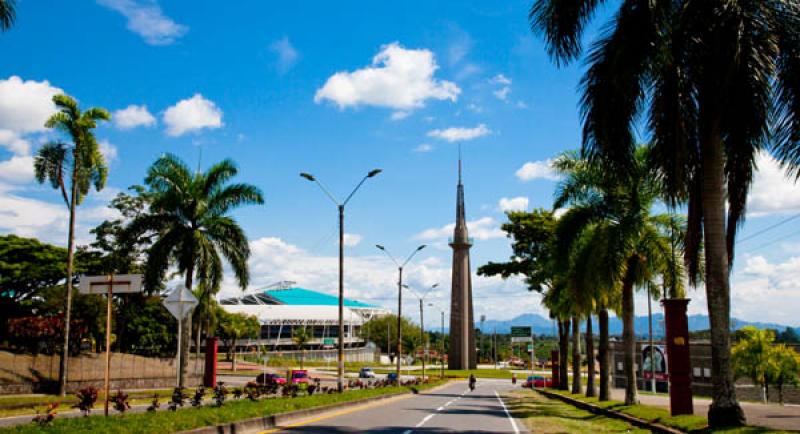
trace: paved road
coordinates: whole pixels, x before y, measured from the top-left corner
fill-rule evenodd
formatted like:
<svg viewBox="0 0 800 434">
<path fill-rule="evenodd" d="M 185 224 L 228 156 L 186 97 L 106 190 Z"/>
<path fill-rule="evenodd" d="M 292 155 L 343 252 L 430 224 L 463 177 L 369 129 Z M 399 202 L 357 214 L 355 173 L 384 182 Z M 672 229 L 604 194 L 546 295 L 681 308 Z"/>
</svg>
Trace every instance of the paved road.
<svg viewBox="0 0 800 434">
<path fill-rule="evenodd" d="M 468 433 L 516 433 L 527 432 L 522 422 L 511 417 L 499 395 L 511 388 L 510 381 L 486 380 L 480 379 L 475 390 L 470 392 L 465 381 L 454 382 L 444 387 L 418 395 L 404 396 L 384 401 L 331 412 L 310 419 L 294 421 L 286 426 L 263 432 L 304 433 L 394 433 L 398 434 L 455 432 Z"/>
</svg>

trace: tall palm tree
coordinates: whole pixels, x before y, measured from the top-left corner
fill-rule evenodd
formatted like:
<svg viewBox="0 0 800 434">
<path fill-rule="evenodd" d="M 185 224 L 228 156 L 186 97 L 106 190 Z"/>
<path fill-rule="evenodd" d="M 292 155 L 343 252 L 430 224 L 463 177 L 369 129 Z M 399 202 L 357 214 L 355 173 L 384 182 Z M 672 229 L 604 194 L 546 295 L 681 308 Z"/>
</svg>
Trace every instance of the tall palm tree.
<svg viewBox="0 0 800 434">
<path fill-rule="evenodd" d="M 713 400 L 708 412 L 711 427 L 744 424 L 744 416 L 737 400 L 730 361 L 730 266 L 733 259 L 736 230 L 743 222 L 756 153 L 768 147 L 795 178 L 800 174 L 800 36 L 800 4 L 795 0 L 738 1 L 724 0 L 622 0 L 615 15 L 587 57 L 589 66 L 582 82 L 583 146 L 586 153 L 624 170 L 635 160 L 635 119 L 648 118 L 645 133 L 653 137 L 654 151 L 652 165 L 660 170 L 673 202 L 688 202 L 688 242 L 685 256 L 692 276 L 698 268 L 700 239 L 704 240 L 706 289 L 711 329 Z M 584 30 L 603 2 L 595 0 L 536 0 L 528 14 L 533 32 L 543 35 L 549 53 L 560 66 L 581 57 Z"/>
<path fill-rule="evenodd" d="M 156 287 L 162 281 L 168 268 L 172 266 L 184 276 L 186 289 L 192 290 L 195 278 L 199 281 L 209 304 L 211 296 L 218 291 L 223 277 L 222 256 L 228 262 L 240 287 L 245 290 L 249 282 L 248 260 L 250 253 L 248 242 L 243 230 L 229 214 L 233 209 L 246 204 L 260 204 L 264 203 L 261 191 L 251 184 L 229 182 L 238 172 L 236 165 L 227 159 L 214 165 L 205 172 L 192 172 L 188 166 L 174 154 L 164 154 L 149 169 L 145 182 L 152 197 L 149 212 L 134 219 L 127 229 L 133 233 L 154 233 L 157 239 L 148 251 L 145 279 L 147 286 Z M 187 364 L 190 337 L 184 335 L 183 342 L 179 343 L 182 363 L 179 378 L 179 387 L 183 386 Z M 192 330 L 188 317 L 184 322 L 184 330 Z"/>
<path fill-rule="evenodd" d="M 302 328 L 294 328 L 292 332 L 292 339 L 295 345 L 299 348 L 301 352 L 300 365 L 300 369 L 304 369 L 304 364 L 305 348 L 308 343 L 312 340 L 313 336 L 304 325 Z"/>
<path fill-rule="evenodd" d="M 35 177 L 39 183 L 49 182 L 53 188 L 59 190 L 69 213 L 67 270 L 64 315 L 64 338 L 59 368 L 59 394 L 64 395 L 66 386 L 72 300 L 74 261 L 74 238 L 76 214 L 76 207 L 80 205 L 92 186 L 98 191 L 102 190 L 106 181 L 108 169 L 93 131 L 101 120 L 107 121 L 111 118 L 107 110 L 100 108 L 91 108 L 81 112 L 77 102 L 71 97 L 63 94 L 52 97 L 58 111 L 46 121 L 45 127 L 60 131 L 67 140 L 48 143 L 40 148 L 34 160 Z"/>
<path fill-rule="evenodd" d="M 16 0 L 0 0 L 0 31 L 5 31 L 9 29 L 14 23 L 16 16 Z"/>
<path fill-rule="evenodd" d="M 554 207 L 559 208 L 570 205 L 570 209 L 560 218 L 556 231 L 558 258 L 567 257 L 569 251 L 577 245 L 583 233 L 590 228 L 601 233 L 606 241 L 603 251 L 596 252 L 597 268 L 593 270 L 595 279 L 607 286 L 614 286 L 615 282 L 621 287 L 623 330 L 624 368 L 626 379 L 626 404 L 631 405 L 637 402 L 635 361 L 634 306 L 634 289 L 652 283 L 655 276 L 664 274 L 670 268 L 668 258 L 670 251 L 668 232 L 670 217 L 666 215 L 652 215 L 651 210 L 661 191 L 658 182 L 651 177 L 647 169 L 647 148 L 639 147 L 635 161 L 624 181 L 612 173 L 604 171 L 602 165 L 580 158 L 574 153 L 564 153 L 554 162 L 555 169 L 566 176 L 559 186 Z"/>
</svg>

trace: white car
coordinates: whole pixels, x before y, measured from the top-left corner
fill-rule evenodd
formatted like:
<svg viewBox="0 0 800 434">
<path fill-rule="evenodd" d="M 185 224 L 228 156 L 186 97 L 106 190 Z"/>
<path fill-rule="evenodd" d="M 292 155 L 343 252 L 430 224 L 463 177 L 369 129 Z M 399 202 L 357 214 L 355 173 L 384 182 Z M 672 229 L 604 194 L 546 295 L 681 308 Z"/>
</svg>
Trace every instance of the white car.
<svg viewBox="0 0 800 434">
<path fill-rule="evenodd" d="M 376 376 L 374 372 L 371 368 L 361 368 L 359 374 L 359 378 L 376 378 Z"/>
</svg>

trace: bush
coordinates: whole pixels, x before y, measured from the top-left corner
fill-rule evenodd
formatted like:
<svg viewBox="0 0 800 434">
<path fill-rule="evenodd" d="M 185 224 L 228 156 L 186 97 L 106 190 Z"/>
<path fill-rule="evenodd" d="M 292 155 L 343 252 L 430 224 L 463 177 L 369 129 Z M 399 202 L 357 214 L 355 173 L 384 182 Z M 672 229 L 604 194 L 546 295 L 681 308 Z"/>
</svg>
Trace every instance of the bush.
<svg viewBox="0 0 800 434">
<path fill-rule="evenodd" d="M 56 417 L 57 413 L 56 409 L 58 408 L 59 404 L 58 402 L 51 403 L 45 408 L 44 413 L 40 413 L 38 410 L 36 415 L 32 421 L 41 427 L 44 427 L 50 424 Z"/>
<path fill-rule="evenodd" d="M 117 393 L 110 398 L 113 404 L 114 409 L 121 413 L 123 413 L 127 410 L 131 408 L 131 406 L 128 400 L 129 396 L 125 393 L 118 389 Z"/>
<path fill-rule="evenodd" d="M 244 392 L 249 400 L 253 401 L 257 401 L 261 394 L 261 387 L 254 382 L 248 382 L 244 388 Z"/>
<path fill-rule="evenodd" d="M 155 412 L 160 406 L 159 398 L 158 394 L 154 394 L 153 398 L 150 405 L 147 407 L 147 411 L 150 412 Z"/>
<path fill-rule="evenodd" d="M 84 416 L 88 416 L 97 400 L 98 396 L 98 390 L 93 387 L 89 386 L 79 390 L 76 394 L 76 396 L 78 399 L 78 403 L 73 406 L 73 408 L 79 408 L 84 414 Z"/>
<path fill-rule="evenodd" d="M 224 382 L 218 382 L 217 386 L 213 390 L 213 397 L 216 405 L 221 407 L 223 405 L 226 398 L 229 392 L 225 386 L 224 387 Z"/>
<path fill-rule="evenodd" d="M 190 403 L 194 407 L 198 407 L 202 405 L 202 402 L 206 392 L 204 386 L 201 386 L 197 387 L 193 396 Z"/>
<path fill-rule="evenodd" d="M 169 410 L 176 411 L 179 406 L 183 407 L 188 396 L 183 388 L 179 387 L 174 388 L 170 403 L 168 405 Z"/>
</svg>

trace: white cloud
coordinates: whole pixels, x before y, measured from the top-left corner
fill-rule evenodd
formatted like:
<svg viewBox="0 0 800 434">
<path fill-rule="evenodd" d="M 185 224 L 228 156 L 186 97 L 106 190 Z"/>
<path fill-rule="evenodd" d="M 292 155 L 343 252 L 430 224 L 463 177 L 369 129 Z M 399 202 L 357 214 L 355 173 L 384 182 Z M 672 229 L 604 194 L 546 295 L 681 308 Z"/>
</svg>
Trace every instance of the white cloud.
<svg viewBox="0 0 800 434">
<path fill-rule="evenodd" d="M 756 163 L 758 170 L 754 175 L 751 191 L 748 196 L 747 213 L 748 217 L 757 217 L 772 214 L 794 212 L 800 211 L 800 186 L 785 176 L 785 172 L 773 158 L 767 152 L 761 151 L 756 158 Z"/>
<path fill-rule="evenodd" d="M 358 245 L 362 240 L 362 236 L 358 234 L 345 233 L 343 237 L 343 244 L 348 247 L 353 247 Z M 338 244 L 338 239 L 337 242 Z"/>
<path fill-rule="evenodd" d="M 168 45 L 174 42 L 188 31 L 187 27 L 177 23 L 170 18 L 164 15 L 156 0 L 96 0 L 99 4 L 122 14 L 127 20 L 127 28 L 142 37 L 146 43 L 153 45 Z"/>
<path fill-rule="evenodd" d="M 505 237 L 505 233 L 501 230 L 498 222 L 491 217 L 484 217 L 479 219 L 467 222 L 467 226 L 470 237 L 480 240 L 486 240 Z M 433 228 L 425 230 L 415 235 L 413 239 L 424 240 L 430 240 L 432 241 L 446 239 L 452 236 L 455 226 L 454 222 L 438 228 Z"/>
<path fill-rule="evenodd" d="M 277 61 L 276 65 L 279 72 L 283 74 L 289 71 L 297 62 L 299 58 L 299 54 L 295 47 L 291 43 L 287 35 L 274 42 L 270 45 L 270 49 L 277 57 Z"/>
<path fill-rule="evenodd" d="M 33 156 L 23 156 L 15 155 L 8 160 L 0 161 L 0 180 L 19 184 L 31 182 L 34 178 L 33 161 Z"/>
<path fill-rule="evenodd" d="M 499 74 L 488 81 L 492 84 L 500 85 L 500 88 L 495 90 L 493 93 L 495 97 L 503 101 L 506 101 L 509 93 L 511 92 L 511 88 L 512 80 L 508 78 L 502 74 Z"/>
<path fill-rule="evenodd" d="M 189 132 L 197 131 L 204 128 L 209 128 L 213 129 L 222 127 L 222 112 L 215 104 L 198 93 L 191 98 L 182 100 L 167 109 L 164 113 L 163 120 L 167 127 L 167 134 L 171 136 L 179 136 Z"/>
<path fill-rule="evenodd" d="M 328 78 L 323 87 L 317 90 L 314 100 L 317 104 L 327 99 L 342 108 L 366 105 L 384 107 L 406 111 L 422 107 L 428 99 L 456 101 L 461 91 L 456 84 L 449 81 L 434 79 L 434 73 L 438 68 L 432 52 L 426 49 L 406 49 L 396 42 L 382 46 L 380 52 L 374 57 L 370 66 L 350 72 L 339 72 Z"/>
<path fill-rule="evenodd" d="M 45 131 L 44 123 L 56 110 L 52 100 L 53 96 L 64 93 L 62 89 L 51 86 L 48 81 L 23 80 L 17 76 L 12 76 L 7 79 L 0 81 L 0 130 L 9 130 L 20 136 L 27 133 Z"/>
<path fill-rule="evenodd" d="M 422 153 L 426 153 L 431 151 L 434 149 L 431 145 L 426 143 L 422 143 L 414 149 L 414 152 Z"/>
<path fill-rule="evenodd" d="M 490 78 L 490 83 L 495 84 L 506 85 L 510 85 L 512 84 L 512 80 L 506 77 L 506 76 L 502 74 L 498 74 L 491 79 Z"/>
<path fill-rule="evenodd" d="M 499 200 L 499 207 L 501 211 L 523 211 L 527 209 L 529 202 L 529 197 L 520 196 L 519 197 L 509 198 L 504 197 Z"/>
<path fill-rule="evenodd" d="M 559 175 L 554 170 L 552 167 L 552 160 L 539 161 L 527 162 L 519 169 L 515 173 L 516 177 L 522 181 L 530 181 L 536 179 L 544 179 L 554 181 L 560 179 Z"/>
<path fill-rule="evenodd" d="M 511 89 L 509 86 L 505 86 L 493 92 L 494 96 L 500 100 L 505 101 L 506 101 L 509 93 L 510 93 Z"/>
<path fill-rule="evenodd" d="M 22 138 L 15 132 L 11 130 L 0 129 L 0 145 L 6 148 L 13 153 L 17 155 L 26 155 L 30 153 L 30 142 Z"/>
<path fill-rule="evenodd" d="M 483 112 L 483 108 L 479 105 L 475 103 L 471 103 L 467 105 L 467 109 L 475 113 L 481 113 Z"/>
<path fill-rule="evenodd" d="M 116 126 L 121 129 L 129 129 L 141 126 L 149 127 L 155 125 L 156 121 L 155 117 L 150 113 L 145 105 L 130 105 L 124 109 L 121 109 L 114 112 L 112 118 Z"/>
<path fill-rule="evenodd" d="M 465 31 L 456 25 L 449 25 L 451 35 L 447 50 L 447 59 L 450 66 L 453 66 L 459 63 L 465 58 L 472 48 L 474 44 L 470 35 Z"/>
<path fill-rule="evenodd" d="M 524 102 L 520 100 L 516 102 L 516 107 L 520 109 L 527 109 L 528 107 L 528 105 Z"/>
<path fill-rule="evenodd" d="M 751 321 L 755 320 L 796 326 L 800 325 L 797 318 L 797 312 L 800 308 L 800 257 L 794 256 L 786 258 L 781 262 L 773 263 L 762 256 L 744 256 L 744 266 L 733 274 L 731 292 L 732 316 Z"/>
<path fill-rule="evenodd" d="M 402 120 L 406 118 L 410 115 L 410 111 L 396 111 L 391 114 L 390 119 L 394 121 Z"/>
<path fill-rule="evenodd" d="M 432 130 L 427 133 L 427 136 L 441 139 L 450 142 L 471 140 L 477 138 L 490 134 L 491 132 L 485 124 L 480 124 L 474 128 L 462 127 L 452 127 L 444 129 L 438 129 Z"/>
<path fill-rule="evenodd" d="M 106 162 L 109 163 L 117 159 L 118 151 L 117 147 L 106 140 L 102 140 L 98 142 L 99 146 L 100 153 L 105 157 Z"/>
</svg>

